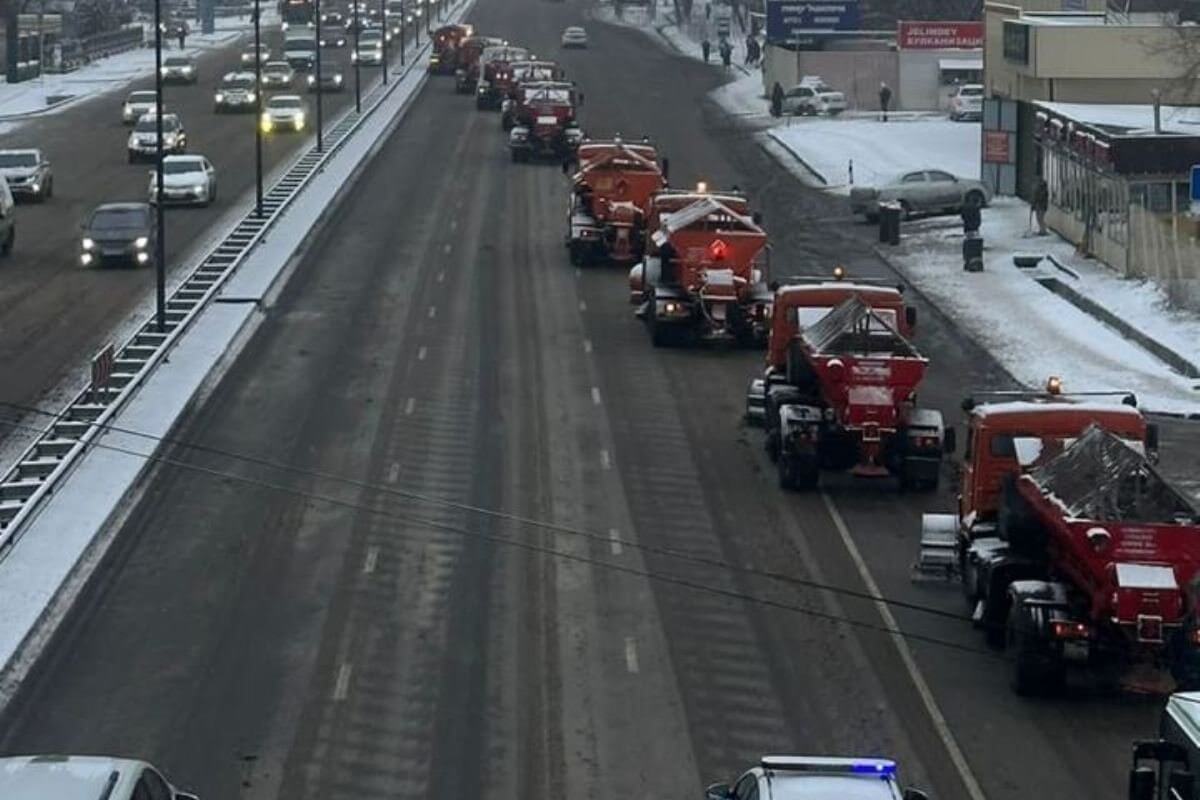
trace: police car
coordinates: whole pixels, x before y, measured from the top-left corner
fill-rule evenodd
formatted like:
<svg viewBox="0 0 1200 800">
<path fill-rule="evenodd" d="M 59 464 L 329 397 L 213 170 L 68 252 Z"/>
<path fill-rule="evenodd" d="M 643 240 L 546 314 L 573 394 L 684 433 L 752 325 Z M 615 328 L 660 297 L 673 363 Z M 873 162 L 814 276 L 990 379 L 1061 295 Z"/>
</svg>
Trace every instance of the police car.
<svg viewBox="0 0 1200 800">
<path fill-rule="evenodd" d="M 758 765 L 745 772 L 733 785 L 715 784 L 706 789 L 706 800 L 824 800 L 828 798 L 852 798 L 856 800 L 928 800 L 928 796 L 919 789 L 901 789 L 897 778 L 895 762 L 887 759 L 865 758 L 782 756 L 763 756 Z"/>
</svg>

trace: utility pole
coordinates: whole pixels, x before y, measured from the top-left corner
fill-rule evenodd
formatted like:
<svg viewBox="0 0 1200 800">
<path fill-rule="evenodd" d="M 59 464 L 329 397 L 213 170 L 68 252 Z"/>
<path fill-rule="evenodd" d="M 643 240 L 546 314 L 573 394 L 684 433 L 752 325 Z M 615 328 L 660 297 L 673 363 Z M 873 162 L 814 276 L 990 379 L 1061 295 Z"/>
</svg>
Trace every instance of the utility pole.
<svg viewBox="0 0 1200 800">
<path fill-rule="evenodd" d="M 359 46 L 360 23 L 359 22 L 359 0 L 352 0 L 354 35 L 354 56 L 352 59 L 354 71 L 355 83 L 355 105 L 356 113 L 361 113 L 360 53 Z"/>
<path fill-rule="evenodd" d="M 320 0 L 315 0 L 314 11 L 316 39 L 315 84 L 317 94 L 316 105 L 317 112 L 316 117 L 316 136 L 318 153 L 323 150 L 323 111 L 322 62 L 322 43 L 321 24 L 322 26 Z"/>
<path fill-rule="evenodd" d="M 156 135 L 156 221 L 157 231 L 155 253 L 156 281 L 156 322 L 159 333 L 165 333 L 166 324 L 165 315 L 165 213 L 163 125 L 162 39 L 163 27 L 161 17 L 161 0 L 155 0 L 154 8 L 155 36 Z"/>
<path fill-rule="evenodd" d="M 255 137 L 256 203 L 255 210 L 256 216 L 262 217 L 263 212 L 263 174 L 262 151 L 263 138 L 262 123 L 262 110 L 261 41 L 261 9 L 260 0 L 255 0 L 254 5 L 255 77 L 255 99 L 256 107 L 254 128 Z"/>
</svg>

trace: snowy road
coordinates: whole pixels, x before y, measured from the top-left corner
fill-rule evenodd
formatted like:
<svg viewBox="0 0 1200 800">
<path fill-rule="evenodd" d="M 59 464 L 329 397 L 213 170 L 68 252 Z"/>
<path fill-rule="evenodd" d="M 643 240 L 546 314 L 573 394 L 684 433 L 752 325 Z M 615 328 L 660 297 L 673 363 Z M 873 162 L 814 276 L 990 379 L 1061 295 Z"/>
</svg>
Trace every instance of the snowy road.
<svg viewBox="0 0 1200 800">
<path fill-rule="evenodd" d="M 572 270 L 561 245 L 564 186 L 557 165 L 511 165 L 496 118 L 434 79 L 309 255 L 240 361 L 178 435 L 212 450 L 174 449 L 181 466 L 158 470 L 81 608 L 0 729 L 3 750 L 103 750 L 141 753 L 206 798 L 479 798 L 692 797 L 768 752 L 887 754 L 901 760 L 906 777 L 941 798 L 966 798 L 973 778 L 988 799 L 1121 796 L 1131 739 L 1154 733 L 1157 700 L 1079 692 L 1062 701 L 1022 702 L 1008 691 L 1006 663 L 985 648 L 966 620 L 894 610 L 909 643 L 900 651 L 875 603 L 766 579 L 764 569 L 861 592 L 873 581 L 885 596 L 962 615 L 957 591 L 909 584 L 920 513 L 953 507 L 953 487 L 932 496 L 898 494 L 893 487 L 832 481 L 822 496 L 780 493 L 755 432 L 740 426 L 744 388 L 762 355 L 738 350 L 655 350 L 631 315 L 622 269 Z M 651 49 L 637 31 L 590 25 L 593 49 L 561 56 L 588 95 L 582 122 L 594 132 L 646 130 L 671 158 L 675 183 L 741 184 L 764 212 L 779 273 L 821 273 L 840 263 L 856 275 L 896 280 L 872 250 L 872 230 L 849 220 L 841 200 L 798 184 L 705 97 L 719 76 L 701 65 Z M 918 344 L 934 363 L 922 397 L 953 420 L 964 392 L 1010 385 L 999 365 L 920 296 Z M 547 53 L 580 9 L 530 0 L 479 0 L 474 24 Z M 1181 425 L 1166 431 L 1168 468 L 1195 472 L 1196 429 Z M 235 455 L 286 463 L 280 471 Z M 511 514 L 554 523 L 520 524 Z"/>
</svg>

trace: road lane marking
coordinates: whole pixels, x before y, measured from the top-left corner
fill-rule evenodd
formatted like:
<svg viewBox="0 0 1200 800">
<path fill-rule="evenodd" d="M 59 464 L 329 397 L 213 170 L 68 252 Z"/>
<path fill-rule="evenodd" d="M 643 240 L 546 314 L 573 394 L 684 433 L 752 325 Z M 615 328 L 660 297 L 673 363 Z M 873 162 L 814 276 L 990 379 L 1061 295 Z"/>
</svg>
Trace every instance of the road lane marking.
<svg viewBox="0 0 1200 800">
<path fill-rule="evenodd" d="M 972 800 L 986 800 L 986 796 L 969 766 L 965 757 L 936 702 L 889 607 L 881 600 L 873 600 L 873 604 L 885 625 L 892 631 L 889 635 L 899 654 L 945 748 L 969 795 Z M 851 536 L 845 522 L 828 494 L 822 491 L 821 497 L 847 550 L 869 593 L 880 598 L 881 592 Z"/>
<path fill-rule="evenodd" d="M 450 254 L 452 250 L 452 246 L 449 242 L 443 245 L 443 250 L 444 254 Z"/>
<path fill-rule="evenodd" d="M 578 305 L 580 312 L 586 312 L 587 308 L 586 301 L 580 300 Z"/>
<path fill-rule="evenodd" d="M 619 536 L 619 531 L 615 528 L 610 528 L 609 531 L 610 547 L 612 555 L 621 555 L 623 551 L 622 545 Z"/>
<path fill-rule="evenodd" d="M 639 670 L 638 656 L 635 639 L 632 637 L 625 637 L 625 659 L 628 672 L 632 674 L 637 674 Z"/>
<path fill-rule="evenodd" d="M 452 219 L 450 223 L 450 227 L 451 231 L 456 231 L 458 227 L 458 222 L 456 219 Z"/>
<path fill-rule="evenodd" d="M 345 662 L 340 666 L 336 680 L 333 696 L 334 701 L 341 701 L 345 700 L 348 694 L 350 681 L 352 670 L 352 664 Z"/>
<path fill-rule="evenodd" d="M 397 481 L 400 471 L 400 462 L 394 462 L 390 467 L 387 479 L 389 483 L 394 483 Z"/>
<path fill-rule="evenodd" d="M 591 389 L 591 397 L 594 405 L 599 406 L 602 402 L 600 391 L 597 387 L 593 386 Z"/>
<path fill-rule="evenodd" d="M 428 312 L 428 317 L 431 319 L 435 318 L 437 313 L 437 306 L 430 306 Z"/>
<path fill-rule="evenodd" d="M 421 346 L 418 351 L 417 357 L 419 361 L 425 360 L 427 353 L 427 349 L 425 346 Z"/>
<path fill-rule="evenodd" d="M 441 271 L 440 273 L 439 271 L 437 278 L 437 282 L 440 283 L 444 282 L 445 275 L 445 271 Z"/>
<path fill-rule="evenodd" d="M 364 574 L 369 574 L 373 573 L 377 565 L 379 550 L 379 546 L 371 546 L 367 550 L 362 570 Z"/>
<path fill-rule="evenodd" d="M 583 348 L 584 352 L 588 354 L 592 353 L 593 349 L 592 343 L 590 339 L 585 339 L 583 342 Z"/>
<path fill-rule="evenodd" d="M 575 270 L 575 276 L 577 279 L 581 278 L 582 274 L 581 269 L 577 268 Z"/>
<path fill-rule="evenodd" d="M 602 466 L 605 470 L 611 469 L 611 458 L 608 450 L 603 448 L 600 452 L 600 458 Z"/>
<path fill-rule="evenodd" d="M 405 415 L 411 415 L 415 409 L 415 405 L 416 401 L 414 397 L 409 397 L 406 402 L 404 411 Z"/>
</svg>

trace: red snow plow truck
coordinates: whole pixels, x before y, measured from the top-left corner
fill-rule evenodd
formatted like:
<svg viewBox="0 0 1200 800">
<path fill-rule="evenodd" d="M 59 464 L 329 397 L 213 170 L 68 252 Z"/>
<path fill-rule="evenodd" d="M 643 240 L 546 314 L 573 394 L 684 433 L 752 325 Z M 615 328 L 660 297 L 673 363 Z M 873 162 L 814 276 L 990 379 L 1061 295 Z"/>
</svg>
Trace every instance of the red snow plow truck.
<svg viewBox="0 0 1200 800">
<path fill-rule="evenodd" d="M 601 262 L 632 263 L 642 258 L 645 250 L 646 214 L 651 198 L 665 187 L 668 164 L 665 158 L 660 165 L 656 148 L 647 142 L 627 144 L 619 138 L 608 141 L 586 141 L 577 150 L 578 168 L 571 179 L 571 194 L 568 211 L 568 231 L 567 242 L 571 263 L 578 266 Z"/>
<path fill-rule="evenodd" d="M 460 94 L 468 94 L 473 93 L 477 85 L 480 73 L 480 59 L 483 52 L 487 48 L 503 46 L 506 41 L 497 37 L 477 36 L 470 36 L 462 39 L 456 51 L 455 82 L 455 91 Z"/>
<path fill-rule="evenodd" d="M 486 48 L 482 53 L 479 62 L 479 77 L 476 89 L 476 108 L 482 110 L 497 110 L 501 108 L 503 99 L 511 94 L 515 86 L 512 66 L 513 62 L 528 61 L 529 53 L 526 48 L 506 45 Z"/>
<path fill-rule="evenodd" d="M 752 380 L 747 390 L 746 419 L 750 424 L 763 424 L 767 395 L 774 386 L 787 386 L 787 364 L 791 341 L 806 327 L 816 322 L 851 297 L 858 297 L 908 339 L 914 335 L 917 316 L 916 309 L 905 305 L 902 286 L 893 286 L 871 281 L 847 279 L 843 267 L 834 268 L 832 278 L 812 277 L 794 277 L 775 289 L 771 309 L 766 364 L 762 376 Z"/>
<path fill-rule="evenodd" d="M 523 89 L 526 85 L 547 82 L 558 82 L 565 81 L 565 71 L 554 61 L 535 61 L 531 60 L 512 63 L 512 87 L 510 93 L 501 100 L 501 126 L 506 133 L 514 125 L 516 112 L 522 99 Z"/>
<path fill-rule="evenodd" d="M 739 192 L 709 192 L 702 184 L 696 192 L 668 190 L 654 194 L 647 211 L 647 230 L 652 231 L 643 261 L 630 270 L 631 303 L 640 304 L 637 315 L 645 321 L 654 347 L 698 341 L 760 344 L 766 340 L 766 326 L 771 297 L 765 282 L 766 234 L 748 208 L 747 198 Z"/>
<path fill-rule="evenodd" d="M 823 471 L 847 471 L 856 476 L 874 478 L 895 476 L 903 489 L 932 490 L 938 486 L 943 451 L 953 447 L 953 434 L 947 435 L 940 411 L 916 405 L 916 392 L 929 363 L 901 333 L 893 316 L 853 295 L 812 324 L 799 329 L 787 345 L 785 381 L 772 386 L 765 399 L 766 448 L 777 465 L 780 486 L 787 489 L 816 489 Z"/>
<path fill-rule="evenodd" d="M 508 144 L 513 162 L 521 162 L 540 157 L 551 157 L 564 162 L 572 160 L 583 135 L 576 119 L 576 94 L 573 84 L 566 82 L 545 82 L 534 84 L 524 84 L 521 91 L 521 100 L 514 116 L 514 126 L 510 129 Z"/>
<path fill-rule="evenodd" d="M 1189 499 L 1171 486 L 1156 469 L 1157 427 L 1147 424 L 1130 394 L 1120 406 L 1061 396 L 1053 378 L 1047 395 L 988 403 L 964 400 L 969 425 L 958 515 L 925 515 L 915 577 L 943 576 L 960 579 L 977 625 L 983 629 L 990 644 L 1008 650 L 1012 688 L 1022 695 L 1051 693 L 1064 687 L 1069 667 L 1081 668 L 1110 682 L 1133 682 L 1140 688 L 1167 690 L 1168 675 L 1180 689 L 1200 687 L 1200 515 Z"/>
<path fill-rule="evenodd" d="M 459 48 L 463 40 L 472 35 L 473 31 L 472 26 L 461 24 L 453 24 L 443 26 L 435 31 L 432 38 L 432 52 L 430 56 L 427 69 L 432 74 L 453 74 L 458 66 L 458 58 Z"/>
</svg>

